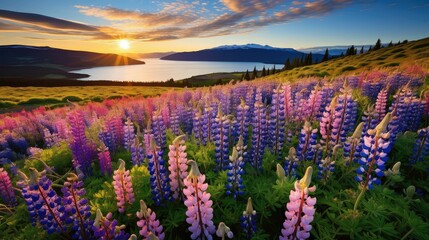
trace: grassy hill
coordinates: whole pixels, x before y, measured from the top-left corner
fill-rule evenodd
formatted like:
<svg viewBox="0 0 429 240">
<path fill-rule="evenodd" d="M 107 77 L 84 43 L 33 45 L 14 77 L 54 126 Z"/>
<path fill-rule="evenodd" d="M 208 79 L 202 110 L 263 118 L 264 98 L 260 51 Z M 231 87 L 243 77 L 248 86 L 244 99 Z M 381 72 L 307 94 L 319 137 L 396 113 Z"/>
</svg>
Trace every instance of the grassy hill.
<svg viewBox="0 0 429 240">
<path fill-rule="evenodd" d="M 379 50 L 357 55 L 337 58 L 321 63 L 303 67 L 296 68 L 267 77 L 268 79 L 275 78 L 281 78 L 287 80 L 294 80 L 301 77 L 315 76 L 322 77 L 333 77 L 343 75 L 350 75 L 371 70 L 379 69 L 396 70 L 400 70 L 410 66 L 417 65 L 427 72 L 429 72 L 429 38 L 419 40 L 380 49 Z"/>
</svg>

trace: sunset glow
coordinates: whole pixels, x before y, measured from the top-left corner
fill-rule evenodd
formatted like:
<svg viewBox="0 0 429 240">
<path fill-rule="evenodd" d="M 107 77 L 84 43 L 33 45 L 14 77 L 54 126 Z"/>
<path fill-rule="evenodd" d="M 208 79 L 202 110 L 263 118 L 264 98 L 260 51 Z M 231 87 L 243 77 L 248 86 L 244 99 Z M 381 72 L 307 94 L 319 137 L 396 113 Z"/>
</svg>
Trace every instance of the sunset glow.
<svg viewBox="0 0 429 240">
<path fill-rule="evenodd" d="M 130 44 L 129 40 L 125 39 L 120 39 L 122 40 L 119 40 L 118 44 L 120 48 L 126 50 L 130 48 Z"/>
</svg>

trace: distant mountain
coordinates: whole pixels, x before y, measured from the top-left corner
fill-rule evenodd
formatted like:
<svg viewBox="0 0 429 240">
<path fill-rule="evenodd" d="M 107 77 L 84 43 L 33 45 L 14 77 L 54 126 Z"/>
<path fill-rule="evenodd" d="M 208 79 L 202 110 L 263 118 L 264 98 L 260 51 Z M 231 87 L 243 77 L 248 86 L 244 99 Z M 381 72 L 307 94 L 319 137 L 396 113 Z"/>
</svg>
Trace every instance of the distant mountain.
<svg viewBox="0 0 429 240">
<path fill-rule="evenodd" d="M 142 53 L 138 54 L 139 56 L 139 58 L 161 58 L 175 53 L 177 52 L 155 52 L 151 53 Z"/>
<path fill-rule="evenodd" d="M 343 45 L 341 46 L 324 46 L 307 48 L 301 49 L 297 49 L 300 51 L 306 53 L 312 52 L 314 54 L 324 54 L 328 47 L 329 55 L 334 56 L 338 56 L 346 53 L 347 49 L 351 47 L 351 45 Z M 368 44 L 365 45 L 354 45 L 358 52 L 359 54 L 359 52 L 362 47 L 363 46 L 365 52 L 368 51 L 369 47 L 374 45 Z M 389 44 L 387 43 L 383 43 L 382 46 L 385 47 Z"/>
<path fill-rule="evenodd" d="M 266 46 L 255 44 L 248 44 L 244 45 L 226 45 L 204 50 L 189 52 L 182 52 L 169 55 L 161 58 L 163 60 L 192 61 L 219 61 L 242 62 L 258 62 L 270 64 L 284 64 L 289 57 L 290 61 L 297 57 L 300 58 L 307 54 L 295 50 L 291 48 L 278 48 L 265 45 Z M 313 54 L 313 61 L 319 61 L 323 58 L 323 54 Z"/>
<path fill-rule="evenodd" d="M 7 45 L 5 46 L 0 46 L 0 66 L 22 66 L 55 67 L 65 69 L 71 69 L 88 68 L 102 66 L 126 65 L 143 64 L 145 62 L 115 54 L 105 54 L 92 52 L 67 50 L 48 47 L 39 47 L 20 45 Z"/>
</svg>

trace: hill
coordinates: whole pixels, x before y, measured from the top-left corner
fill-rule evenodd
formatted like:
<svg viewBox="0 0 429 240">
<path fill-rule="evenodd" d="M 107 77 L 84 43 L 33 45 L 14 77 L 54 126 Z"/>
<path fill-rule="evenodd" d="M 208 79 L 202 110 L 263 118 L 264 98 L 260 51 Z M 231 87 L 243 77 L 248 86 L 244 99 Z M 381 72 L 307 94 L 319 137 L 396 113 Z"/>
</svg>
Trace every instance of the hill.
<svg viewBox="0 0 429 240">
<path fill-rule="evenodd" d="M 291 48 L 277 48 L 266 45 L 264 46 L 256 44 L 249 44 L 245 45 L 226 45 L 213 48 L 190 52 L 182 52 L 169 55 L 161 58 L 163 60 L 190 61 L 216 61 L 239 62 L 259 62 L 269 64 L 284 64 L 288 57 L 291 61 L 295 58 L 300 58 L 306 55 L 306 54 L 295 50 Z M 323 54 L 313 54 L 313 61 L 319 61 L 323 58 Z"/>
</svg>

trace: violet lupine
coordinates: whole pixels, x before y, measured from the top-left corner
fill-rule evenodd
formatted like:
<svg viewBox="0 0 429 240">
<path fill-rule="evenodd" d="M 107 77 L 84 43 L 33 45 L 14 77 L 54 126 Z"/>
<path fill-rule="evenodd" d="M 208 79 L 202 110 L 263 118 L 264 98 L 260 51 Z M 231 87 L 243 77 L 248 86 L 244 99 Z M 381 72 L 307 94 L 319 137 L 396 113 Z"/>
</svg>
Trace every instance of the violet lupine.
<svg viewBox="0 0 429 240">
<path fill-rule="evenodd" d="M 324 184 L 326 184 L 330 176 L 331 176 L 335 169 L 336 158 L 338 153 L 338 149 L 342 146 L 341 145 L 337 145 L 333 147 L 332 154 L 327 156 L 323 159 L 318 162 L 318 179 L 321 179 Z"/>
<path fill-rule="evenodd" d="M 309 197 L 309 192 L 313 192 L 316 190 L 316 186 L 309 187 L 311 182 L 312 168 L 310 165 L 307 169 L 303 178 L 300 180 L 295 181 L 294 187 L 295 189 L 290 191 L 289 202 L 286 206 L 287 210 L 285 213 L 286 219 L 283 224 L 283 228 L 281 232 L 280 240 L 293 239 L 306 239 L 310 237 L 310 232 L 312 228 L 311 223 L 314 218 L 315 210 L 314 206 L 316 203 L 316 197 Z"/>
<path fill-rule="evenodd" d="M 85 133 L 85 125 L 84 120 L 80 112 L 76 111 L 76 112 L 69 114 L 68 116 L 71 128 L 72 138 L 70 145 L 72 152 L 75 166 L 75 168 L 79 167 L 83 171 L 85 175 L 91 174 L 91 160 L 93 152 L 87 140 Z"/>
<path fill-rule="evenodd" d="M 213 140 L 213 128 L 212 130 L 215 120 L 216 116 L 216 112 L 213 107 L 206 103 L 204 109 L 203 121 L 202 124 L 203 128 L 203 132 L 204 144 Z"/>
<path fill-rule="evenodd" d="M 161 116 L 160 111 L 155 111 L 152 117 L 152 127 L 155 140 L 157 145 L 161 147 L 160 148 L 164 149 L 166 146 L 166 126 L 163 119 L 162 114 Z"/>
<path fill-rule="evenodd" d="M 247 203 L 246 210 L 245 210 L 240 218 L 240 225 L 246 239 L 251 239 L 255 233 L 257 229 L 256 222 L 256 212 L 253 208 L 251 197 L 249 197 Z"/>
<path fill-rule="evenodd" d="M 172 132 L 176 135 L 178 135 L 180 134 L 180 130 L 179 117 L 178 110 L 176 109 L 171 111 L 170 122 Z"/>
<path fill-rule="evenodd" d="M 288 155 L 289 156 L 285 157 L 285 162 L 284 167 L 285 175 L 289 177 L 297 177 L 297 173 L 296 170 L 299 164 L 299 159 L 296 155 L 296 151 L 294 147 L 291 147 L 289 150 Z"/>
<path fill-rule="evenodd" d="M 356 163 L 360 159 L 362 148 L 362 133 L 364 132 L 363 127 L 364 129 L 364 124 L 362 121 L 356 128 L 352 136 L 348 137 L 345 143 L 344 144 L 344 153 L 345 163 L 348 167 L 351 163 L 355 162 Z"/>
<path fill-rule="evenodd" d="M 17 200 L 11 183 L 10 178 L 7 171 L 6 171 L 2 168 L 0 168 L 0 196 L 5 204 L 9 206 L 14 206 L 17 204 Z"/>
<path fill-rule="evenodd" d="M 149 235 L 152 234 L 158 238 L 158 239 L 163 240 L 165 236 L 163 232 L 163 227 L 160 223 L 156 218 L 156 213 L 154 212 L 149 208 L 148 208 L 143 200 L 140 200 L 140 211 L 136 213 L 136 215 L 139 220 L 137 221 L 137 225 L 140 229 L 139 232 L 140 236 L 144 237 L 144 239 L 149 239 Z"/>
<path fill-rule="evenodd" d="M 104 217 L 100 209 L 96 209 L 96 217 L 93 224 L 92 229 L 94 233 L 94 237 L 97 239 L 102 240 L 128 240 L 129 236 L 129 234 L 125 233 L 124 229 L 126 228 L 125 225 L 118 226 L 118 223 L 116 219 L 112 220 L 111 221 L 112 215 L 110 212 L 105 216 Z"/>
<path fill-rule="evenodd" d="M 409 165 L 413 165 L 418 162 L 422 161 L 424 157 L 429 155 L 429 127 L 427 127 L 417 131 L 417 138 L 413 148 L 413 151 L 409 161 Z"/>
<path fill-rule="evenodd" d="M 220 222 L 216 231 L 216 234 L 219 238 L 220 236 L 222 240 L 225 240 L 225 237 L 232 238 L 233 238 L 233 233 L 229 227 L 225 225 L 225 223 L 224 222 Z"/>
<path fill-rule="evenodd" d="M 246 103 L 242 97 L 240 100 L 241 101 L 236 110 L 236 120 L 234 128 L 237 137 L 242 136 L 243 139 L 245 144 L 247 144 L 248 130 L 250 124 L 249 111 L 249 107 Z"/>
<path fill-rule="evenodd" d="M 125 162 L 121 159 L 119 159 L 120 164 L 117 170 L 114 171 L 113 179 L 112 183 L 115 191 L 118 209 L 120 213 L 126 212 L 125 211 L 126 204 L 131 204 L 135 201 L 133 190 L 130 173 L 130 171 L 125 169 Z"/>
<path fill-rule="evenodd" d="M 149 148 L 150 150 L 152 138 L 154 138 L 154 135 L 151 127 L 152 125 L 151 121 L 149 119 L 148 125 L 147 123 L 147 128 L 145 129 L 144 138 L 143 136 L 144 149 L 148 150 Z"/>
<path fill-rule="evenodd" d="M 383 89 L 378 93 L 377 98 L 375 105 L 375 111 L 377 115 L 377 119 L 379 123 L 384 117 L 386 113 L 386 111 L 388 92 L 389 86 L 387 86 L 387 87 Z"/>
<path fill-rule="evenodd" d="M 185 142 L 186 136 L 182 135 L 173 140 L 172 145 L 169 145 L 169 151 L 168 155 L 169 159 L 168 164 L 169 164 L 168 169 L 170 172 L 169 178 L 170 180 L 170 186 L 173 198 L 183 200 L 184 198 L 183 191 L 184 185 L 183 181 L 187 176 L 188 172 L 187 171 L 188 168 L 187 163 L 187 153 L 185 152 L 186 148 Z"/>
<path fill-rule="evenodd" d="M 250 158 L 249 160 L 254 169 L 258 170 L 262 170 L 262 159 L 264 152 L 267 140 L 266 117 L 266 110 L 264 105 L 261 101 L 257 101 L 254 106 L 254 115 L 252 123 L 253 127 L 252 142 L 252 148 L 250 154 Z"/>
<path fill-rule="evenodd" d="M 18 171 L 21 178 L 19 185 L 22 190 L 22 194 L 27 206 L 33 225 L 38 221 L 44 230 L 48 232 L 48 234 L 66 232 L 65 219 L 65 208 L 62 206 L 61 199 L 53 189 L 52 186 L 52 181 L 47 178 L 44 171 L 39 173 L 36 169 L 30 167 L 30 179 L 27 178 L 24 173 Z"/>
<path fill-rule="evenodd" d="M 134 126 L 130 119 L 128 118 L 123 128 L 124 134 L 124 147 L 129 151 L 131 151 L 131 146 L 135 137 L 134 128 Z"/>
<path fill-rule="evenodd" d="M 99 151 L 98 156 L 100 167 L 101 173 L 105 175 L 110 176 L 112 173 L 112 169 L 110 153 L 108 148 L 103 144 L 102 145 L 98 150 Z"/>
<path fill-rule="evenodd" d="M 139 140 L 140 138 L 139 134 L 137 134 L 134 139 L 133 143 L 131 146 L 131 159 L 133 163 L 134 166 L 139 166 L 143 164 L 144 163 L 145 155 L 143 147 Z"/>
<path fill-rule="evenodd" d="M 281 152 L 285 139 L 285 109 L 284 94 L 283 90 L 280 84 L 277 89 L 273 90 L 273 93 L 271 105 L 271 111 L 269 117 L 268 124 L 269 122 L 268 134 L 271 138 L 270 144 L 273 150 L 275 155 L 277 155 Z"/>
<path fill-rule="evenodd" d="M 238 149 L 242 149 L 241 154 L 243 153 L 243 140 L 241 135 L 240 139 L 236 147 L 233 148 L 233 150 L 232 154 L 229 158 L 230 162 L 228 166 L 227 177 L 226 190 L 226 194 L 229 195 L 233 195 L 234 199 L 236 199 L 238 195 L 243 195 L 244 193 L 244 188 L 242 176 L 244 173 L 244 168 L 243 170 L 244 164 L 243 157 L 239 154 Z"/>
<path fill-rule="evenodd" d="M 305 161 L 305 160 L 309 161 L 313 160 L 315 151 L 317 136 L 317 129 L 313 129 L 311 125 L 307 120 L 304 124 L 303 128 L 300 133 L 298 146 L 296 150 L 297 155 L 300 161 Z"/>
<path fill-rule="evenodd" d="M 366 135 L 364 136 L 363 149 L 361 153 L 361 158 L 359 161 L 360 166 L 358 167 L 356 180 L 362 184 L 362 189 L 372 189 L 373 184 L 381 184 L 381 179 L 384 175 L 383 171 L 385 170 L 385 163 L 388 159 L 388 155 L 391 149 L 390 137 L 390 133 L 385 131 L 391 119 L 391 113 L 388 113 L 376 128 L 368 130 Z"/>
<path fill-rule="evenodd" d="M 210 200 L 210 193 L 206 192 L 209 184 L 205 183 L 206 176 L 200 173 L 197 163 L 193 160 L 189 160 L 187 164 L 191 165 L 191 169 L 187 177 L 184 181 L 185 187 L 186 187 L 183 191 L 186 197 L 185 204 L 187 208 L 186 215 L 186 222 L 192 226 L 187 227 L 191 234 L 191 239 L 206 239 L 210 240 L 213 239 L 212 236 L 216 230 L 212 220 L 213 217 L 212 200 Z"/>
<path fill-rule="evenodd" d="M 171 192 L 169 182 L 168 174 L 167 170 L 165 166 L 165 162 L 163 159 L 163 152 L 156 144 L 154 139 L 152 138 L 150 147 L 147 151 L 148 164 L 148 168 L 150 175 L 150 179 L 152 198 L 154 201 L 156 206 L 160 205 L 163 200 L 171 200 Z"/>
<path fill-rule="evenodd" d="M 213 126 L 213 138 L 215 145 L 215 161 L 217 165 L 215 169 L 219 171 L 226 170 L 228 165 L 228 154 L 229 150 L 228 133 L 230 125 L 230 117 L 223 115 L 221 104 L 219 104 L 218 113 L 215 119 Z"/>
<path fill-rule="evenodd" d="M 311 92 L 307 102 L 305 106 L 305 116 L 308 121 L 312 121 L 316 116 L 319 112 L 320 108 L 322 104 L 322 94 L 321 87 L 318 85 L 317 84 Z"/>
<path fill-rule="evenodd" d="M 83 187 L 83 183 L 81 179 L 83 176 L 83 174 L 78 174 L 82 176 L 79 178 L 76 174 L 72 173 L 67 177 L 67 180 L 64 184 L 64 186 L 61 190 L 63 194 L 62 203 L 65 208 L 65 212 L 67 216 L 66 222 L 71 224 L 72 235 L 73 239 L 90 239 L 92 234 L 92 230 L 93 220 L 90 219 L 91 214 L 90 211 L 90 207 L 87 199 L 83 198 L 85 194 L 85 190 Z"/>
<path fill-rule="evenodd" d="M 54 146 L 58 144 L 60 141 L 60 139 L 57 133 L 51 133 L 49 129 L 45 128 L 44 127 L 43 132 L 44 138 L 46 146 L 47 147 L 49 148 Z"/>
<path fill-rule="evenodd" d="M 203 115 L 202 110 L 198 105 L 194 114 L 193 121 L 193 133 L 198 144 L 205 144 L 205 139 L 203 135 L 204 131 Z"/>
<path fill-rule="evenodd" d="M 363 132 L 365 132 L 369 129 L 371 129 L 375 128 L 378 123 L 380 122 L 378 118 L 378 113 L 375 111 L 374 106 L 375 105 L 368 105 L 366 109 L 365 111 L 364 109 L 362 116 L 362 120 L 364 124 L 363 128 Z"/>
<path fill-rule="evenodd" d="M 320 144 L 325 146 L 326 152 L 330 152 L 331 146 L 331 142 L 332 124 L 334 120 L 335 114 L 334 116 L 335 110 L 335 106 L 337 101 L 337 97 L 333 97 L 331 101 L 330 105 L 325 107 L 325 111 L 322 114 L 322 116 L 319 123 L 321 136 L 320 143 Z"/>
</svg>

